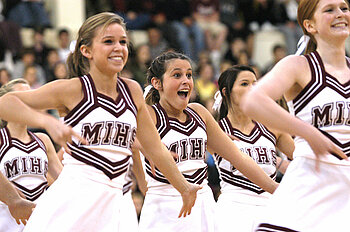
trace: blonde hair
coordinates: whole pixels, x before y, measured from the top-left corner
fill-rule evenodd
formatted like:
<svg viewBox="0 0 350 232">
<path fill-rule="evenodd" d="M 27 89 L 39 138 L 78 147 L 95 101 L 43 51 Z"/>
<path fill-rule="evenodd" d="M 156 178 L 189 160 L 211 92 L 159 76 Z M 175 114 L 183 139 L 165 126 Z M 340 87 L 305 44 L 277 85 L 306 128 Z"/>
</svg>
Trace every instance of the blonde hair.
<svg viewBox="0 0 350 232">
<path fill-rule="evenodd" d="M 68 71 L 68 76 L 69 78 L 83 75 L 88 74 L 90 68 L 89 64 L 89 60 L 81 54 L 80 47 L 83 45 L 90 46 L 92 45 L 92 41 L 95 36 L 96 31 L 101 27 L 104 29 L 113 23 L 117 23 L 123 27 L 126 32 L 126 27 L 123 18 L 122 18 L 116 14 L 109 12 L 104 12 L 92 16 L 87 19 L 82 25 L 79 30 L 74 52 L 69 55 L 67 59 Z"/>
<path fill-rule="evenodd" d="M 0 88 L 0 97 L 1 97 L 7 93 L 14 91 L 14 86 L 18 84 L 25 84 L 29 85 L 28 81 L 22 78 L 20 78 L 12 80 L 4 85 Z M 6 126 L 7 124 L 7 122 L 1 119 L 0 120 L 0 128 L 2 128 Z"/>
</svg>

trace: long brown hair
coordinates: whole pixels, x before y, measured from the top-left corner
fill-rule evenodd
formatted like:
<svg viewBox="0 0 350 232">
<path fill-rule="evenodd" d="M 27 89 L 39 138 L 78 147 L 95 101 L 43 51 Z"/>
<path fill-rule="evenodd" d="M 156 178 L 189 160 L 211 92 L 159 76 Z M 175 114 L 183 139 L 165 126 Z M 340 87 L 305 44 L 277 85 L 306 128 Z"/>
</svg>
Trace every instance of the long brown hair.
<svg viewBox="0 0 350 232">
<path fill-rule="evenodd" d="M 87 19 L 82 25 L 79 30 L 74 52 L 69 55 L 67 59 L 68 70 L 68 74 L 69 78 L 83 75 L 88 74 L 90 68 L 89 64 L 89 60 L 81 54 L 80 47 L 83 45 L 90 46 L 92 45 L 92 41 L 95 36 L 96 31 L 101 27 L 104 29 L 110 25 L 114 23 L 118 23 L 126 30 L 125 24 L 122 18 L 116 14 L 109 12 L 104 12 L 92 16 Z"/>
</svg>

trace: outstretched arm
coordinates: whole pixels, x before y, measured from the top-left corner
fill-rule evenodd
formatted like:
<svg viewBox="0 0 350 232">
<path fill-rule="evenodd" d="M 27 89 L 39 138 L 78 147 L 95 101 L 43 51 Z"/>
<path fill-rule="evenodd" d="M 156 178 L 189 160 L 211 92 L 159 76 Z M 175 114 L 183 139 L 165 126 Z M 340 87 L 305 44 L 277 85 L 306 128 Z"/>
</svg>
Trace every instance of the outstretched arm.
<svg viewBox="0 0 350 232">
<path fill-rule="evenodd" d="M 306 139 L 316 155 L 321 155 L 329 153 L 334 153 L 343 158 L 346 158 L 345 154 L 334 144 L 312 125 L 308 124 L 293 116 L 279 106 L 274 100 L 281 98 L 284 93 L 286 96 L 287 100 L 292 100 L 306 85 L 311 78 L 305 78 L 311 75 L 308 66 L 306 58 L 299 56 L 288 56 L 282 60 L 264 77 L 243 97 L 241 106 L 244 113 L 255 120 L 273 129 L 285 132 L 292 135 L 300 136 Z"/>
<path fill-rule="evenodd" d="M 278 185 L 278 184 L 269 177 L 256 163 L 252 158 L 245 154 L 241 152 L 231 139 L 222 131 L 218 124 L 210 113 L 203 106 L 196 104 L 191 104 L 202 117 L 204 119 L 207 126 L 208 142 L 208 147 L 227 160 L 233 165 L 244 175 L 250 180 L 261 187 L 266 191 L 270 193 L 274 192 Z"/>
<path fill-rule="evenodd" d="M 11 214 L 14 219 L 16 220 L 17 224 L 20 224 L 21 222 L 25 225 L 35 207 L 34 203 L 25 199 L 21 198 L 16 189 L 1 172 L 0 174 L 0 201 L 4 202 L 8 207 Z"/>
<path fill-rule="evenodd" d="M 38 89 L 25 91 L 17 91 L 8 93 L 0 98 L 0 118 L 9 121 L 25 124 L 32 127 L 45 129 L 56 143 L 64 147 L 67 152 L 70 151 L 66 143 L 68 142 L 72 142 L 72 137 L 75 137 L 84 144 L 86 144 L 86 142 L 81 136 L 74 132 L 70 126 L 65 125 L 49 114 L 43 113 L 37 110 L 48 109 L 57 109 L 61 111 L 67 110 L 72 107 L 69 99 L 70 97 L 72 101 L 77 103 L 80 96 L 80 92 L 81 87 L 78 80 L 60 80 L 62 81 L 57 81 L 46 84 Z"/>
</svg>

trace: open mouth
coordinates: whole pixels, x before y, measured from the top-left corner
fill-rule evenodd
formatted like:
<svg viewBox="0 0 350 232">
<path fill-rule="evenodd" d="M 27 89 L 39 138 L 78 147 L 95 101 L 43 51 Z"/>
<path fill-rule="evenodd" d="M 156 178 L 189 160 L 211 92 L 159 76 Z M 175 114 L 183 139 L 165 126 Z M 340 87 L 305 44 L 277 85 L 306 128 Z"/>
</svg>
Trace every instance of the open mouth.
<svg viewBox="0 0 350 232">
<path fill-rule="evenodd" d="M 188 94 L 189 94 L 189 90 L 181 90 L 177 92 L 178 95 L 183 98 L 187 98 Z"/>
</svg>

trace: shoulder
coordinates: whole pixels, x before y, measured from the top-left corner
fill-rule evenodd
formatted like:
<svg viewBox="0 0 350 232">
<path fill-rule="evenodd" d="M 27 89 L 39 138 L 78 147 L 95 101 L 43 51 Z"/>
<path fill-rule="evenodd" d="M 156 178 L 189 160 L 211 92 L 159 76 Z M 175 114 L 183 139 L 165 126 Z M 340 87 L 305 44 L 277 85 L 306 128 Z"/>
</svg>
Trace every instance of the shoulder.
<svg viewBox="0 0 350 232">
<path fill-rule="evenodd" d="M 48 148 L 48 146 L 52 144 L 50 137 L 48 135 L 44 133 L 39 132 L 37 133 L 33 133 L 40 139 L 41 139 L 43 143 L 44 143 L 46 148 Z"/>
<path fill-rule="evenodd" d="M 55 80 L 44 85 L 48 87 L 48 88 L 52 88 L 52 91 L 62 91 L 66 92 L 75 91 L 81 91 L 82 86 L 81 82 L 79 78 L 75 77 L 76 78 L 67 79 Z M 62 95 L 62 92 L 61 93 Z"/>
<path fill-rule="evenodd" d="M 290 69 L 291 69 L 295 72 L 303 71 L 304 69 L 308 69 L 308 62 L 306 57 L 304 56 L 292 55 L 290 55 L 284 58 L 274 66 L 279 69 L 281 69 L 280 68 L 289 70 Z"/>
<path fill-rule="evenodd" d="M 191 103 L 187 106 L 196 112 L 205 122 L 207 118 L 210 113 L 204 106 L 198 103 Z"/>
<path fill-rule="evenodd" d="M 143 91 L 139 83 L 134 80 L 126 78 L 121 77 L 117 77 L 119 78 L 126 84 L 130 92 L 132 98 L 138 110 L 142 107 L 143 104 L 145 104 L 143 96 Z"/>
</svg>

